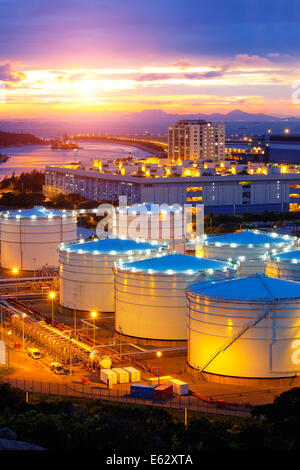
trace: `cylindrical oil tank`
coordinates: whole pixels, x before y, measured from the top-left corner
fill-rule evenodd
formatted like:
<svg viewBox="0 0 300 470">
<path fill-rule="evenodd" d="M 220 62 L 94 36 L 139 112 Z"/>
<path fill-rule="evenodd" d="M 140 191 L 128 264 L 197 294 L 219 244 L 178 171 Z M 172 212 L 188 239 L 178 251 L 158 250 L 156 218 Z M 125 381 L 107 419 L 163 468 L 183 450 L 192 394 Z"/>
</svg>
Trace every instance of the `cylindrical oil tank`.
<svg viewBox="0 0 300 470">
<path fill-rule="evenodd" d="M 170 253 L 144 260 L 128 263 L 117 263 L 114 268 L 115 276 L 115 299 L 116 303 L 115 324 L 115 329 L 117 333 L 141 340 L 145 343 L 153 343 L 161 341 L 187 341 L 186 314 L 186 290 L 188 285 L 199 279 L 225 278 L 226 276 L 233 275 L 236 267 L 226 262 L 213 260 L 176 253 Z"/>
<path fill-rule="evenodd" d="M 162 246 L 155 242 L 145 242 L 116 238 L 107 238 L 92 241 L 60 246 L 59 260 L 60 266 L 60 302 L 61 306 L 66 308 L 87 311 L 95 310 L 103 312 L 112 312 L 115 310 L 114 305 L 113 266 L 116 261 L 122 259 L 127 261 L 146 257 L 163 250 Z"/>
<path fill-rule="evenodd" d="M 197 227 L 202 224 L 194 225 L 188 220 L 193 216 L 186 208 L 185 212 L 179 204 L 170 205 L 164 204 L 161 205 L 148 203 L 143 204 L 135 204 L 131 206 L 117 208 L 113 218 L 113 234 L 116 236 L 124 236 L 127 238 L 142 238 L 148 240 L 155 240 L 161 242 L 167 242 L 169 246 L 170 251 L 177 251 L 184 252 L 186 240 L 197 234 L 193 232 L 193 227 Z"/>
<path fill-rule="evenodd" d="M 300 372 L 300 332 L 299 328 L 300 306 L 300 283 L 291 281 L 268 277 L 263 274 L 258 274 L 253 276 L 228 280 L 221 280 L 209 283 L 198 283 L 190 287 L 187 293 L 188 305 L 188 362 L 191 367 L 209 375 L 213 374 L 224 377 L 255 379 L 288 377 Z"/>
<path fill-rule="evenodd" d="M 277 277 L 283 279 L 288 279 L 293 280 L 300 281 L 300 249 L 296 250 L 290 251 L 270 256 L 272 257 L 266 261 L 266 275 L 273 277 Z"/>
<path fill-rule="evenodd" d="M 1 228 L 0 232 L 1 242 L 1 264 L 2 268 L 9 269 L 17 268 L 20 270 L 26 270 L 33 271 L 48 268 L 58 269 L 58 247 L 60 243 L 64 242 L 68 243 L 77 239 L 77 223 L 75 214 L 73 212 L 48 209 L 40 206 L 33 207 L 35 208 L 15 211 L 1 212 Z"/>
<path fill-rule="evenodd" d="M 256 230 L 245 230 L 237 232 L 222 235 L 208 236 L 203 240 L 203 254 L 205 257 L 230 261 L 240 261 L 239 274 L 243 276 L 258 273 L 264 273 L 266 260 L 270 255 L 282 252 L 285 250 L 289 250 L 298 242 L 296 237 L 285 235 L 279 235 L 276 233 L 269 233 Z"/>
</svg>

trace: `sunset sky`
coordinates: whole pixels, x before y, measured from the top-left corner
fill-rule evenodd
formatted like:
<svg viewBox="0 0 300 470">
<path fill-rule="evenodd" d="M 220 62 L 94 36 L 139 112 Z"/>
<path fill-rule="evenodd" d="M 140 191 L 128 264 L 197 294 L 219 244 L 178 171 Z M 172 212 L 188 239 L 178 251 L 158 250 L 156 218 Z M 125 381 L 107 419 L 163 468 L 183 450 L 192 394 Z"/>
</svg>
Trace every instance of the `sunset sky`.
<svg viewBox="0 0 300 470">
<path fill-rule="evenodd" d="M 246 111 L 300 116 L 300 104 L 292 103 L 292 94 L 300 84 L 300 9 L 298 0 L 125 0 L 0 0 L 0 118 L 46 118 L 58 116 L 71 117 L 77 114 L 95 116 L 116 112 L 131 112 L 149 109 L 161 109 L 170 113 L 227 112 L 237 108 Z"/>
</svg>

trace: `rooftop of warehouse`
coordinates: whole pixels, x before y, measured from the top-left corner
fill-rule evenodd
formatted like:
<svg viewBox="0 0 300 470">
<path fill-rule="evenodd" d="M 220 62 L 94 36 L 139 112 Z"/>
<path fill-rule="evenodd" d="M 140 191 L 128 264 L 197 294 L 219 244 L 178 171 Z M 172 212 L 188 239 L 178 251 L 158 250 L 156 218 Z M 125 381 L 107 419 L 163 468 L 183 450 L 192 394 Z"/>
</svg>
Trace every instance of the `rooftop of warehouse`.
<svg viewBox="0 0 300 470">
<path fill-rule="evenodd" d="M 67 245 L 63 244 L 60 245 L 60 249 L 66 251 L 72 252 L 87 253 L 100 253 L 109 254 L 134 252 L 152 250 L 158 250 L 162 249 L 162 245 L 158 243 L 139 240 L 116 238 L 107 238 L 103 239 L 96 239 L 92 241 L 86 241 L 82 240 L 80 243 L 68 244 Z"/>
<path fill-rule="evenodd" d="M 207 297 L 218 299 L 237 301 L 272 301 L 282 299 L 287 299 L 300 298 L 300 283 L 295 281 L 283 280 L 281 279 L 268 277 L 263 274 L 241 278 L 208 282 L 204 282 L 190 286 L 189 291 L 190 293 Z"/>
<path fill-rule="evenodd" d="M 257 230 L 243 230 L 243 231 L 219 235 L 208 236 L 204 241 L 205 244 L 214 244 L 218 243 L 226 245 L 234 244 L 242 246 L 247 246 L 251 245 L 255 246 L 269 244 L 286 244 L 291 242 L 295 238 L 288 235 L 279 235 L 273 232 L 271 233 L 261 232 Z"/>
<path fill-rule="evenodd" d="M 170 254 L 162 255 L 138 261 L 122 263 L 122 269 L 134 269 L 143 272 L 149 272 L 149 270 L 155 272 L 171 274 L 173 273 L 186 273 L 199 272 L 209 270 L 226 270 L 233 267 L 233 265 L 224 261 L 215 260 L 176 253 L 172 253 Z"/>
</svg>

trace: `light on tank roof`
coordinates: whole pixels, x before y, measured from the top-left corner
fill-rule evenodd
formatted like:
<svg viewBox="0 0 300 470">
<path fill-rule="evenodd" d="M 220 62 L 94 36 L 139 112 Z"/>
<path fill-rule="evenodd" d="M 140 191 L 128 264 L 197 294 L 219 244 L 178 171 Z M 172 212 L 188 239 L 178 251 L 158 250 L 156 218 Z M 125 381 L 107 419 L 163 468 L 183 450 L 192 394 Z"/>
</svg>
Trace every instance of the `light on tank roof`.
<svg viewBox="0 0 300 470">
<path fill-rule="evenodd" d="M 253 244 L 249 244 L 248 247 L 251 248 L 253 247 Z"/>
<path fill-rule="evenodd" d="M 245 261 L 246 257 L 245 259 L 245 256 L 240 256 L 237 258 L 241 261 Z"/>
<path fill-rule="evenodd" d="M 189 269 L 185 271 L 187 272 L 185 273 L 189 274 L 193 274 L 195 271 L 191 269 Z"/>
<path fill-rule="evenodd" d="M 153 273 L 153 269 L 148 269 L 148 273 L 151 274 Z"/>
<path fill-rule="evenodd" d="M 236 243 L 232 243 L 229 245 L 233 248 L 237 247 L 237 244 Z"/>
<path fill-rule="evenodd" d="M 116 250 L 112 250 L 108 252 L 110 253 L 109 254 L 113 255 L 117 254 L 117 251 Z"/>
<path fill-rule="evenodd" d="M 165 272 L 168 274 L 172 274 L 175 272 L 171 269 L 169 269 Z"/>
<path fill-rule="evenodd" d="M 84 243 L 84 239 L 80 239 L 80 244 Z"/>
<path fill-rule="evenodd" d="M 22 217 L 20 215 L 16 215 L 16 218 L 19 219 Z M 7 216 L 6 215 L 6 217 L 7 217 Z"/>
<path fill-rule="evenodd" d="M 207 268 L 207 273 L 212 274 L 213 274 L 213 269 L 209 268 L 208 270 Z"/>
<path fill-rule="evenodd" d="M 99 254 L 99 251 L 98 250 L 94 250 L 93 253 L 93 254 L 97 255 L 95 254 Z"/>
<path fill-rule="evenodd" d="M 270 245 L 271 244 L 267 243 L 266 242 L 265 247 L 270 247 Z"/>
<path fill-rule="evenodd" d="M 292 263 L 294 264 L 298 264 L 298 260 L 294 258 L 293 260 L 292 258 Z"/>
<path fill-rule="evenodd" d="M 215 246 L 216 245 L 218 247 L 222 246 L 221 245 L 221 243 L 220 242 L 216 242 Z"/>
<path fill-rule="evenodd" d="M 36 215 L 31 215 L 32 220 L 33 219 L 36 219 Z"/>
</svg>

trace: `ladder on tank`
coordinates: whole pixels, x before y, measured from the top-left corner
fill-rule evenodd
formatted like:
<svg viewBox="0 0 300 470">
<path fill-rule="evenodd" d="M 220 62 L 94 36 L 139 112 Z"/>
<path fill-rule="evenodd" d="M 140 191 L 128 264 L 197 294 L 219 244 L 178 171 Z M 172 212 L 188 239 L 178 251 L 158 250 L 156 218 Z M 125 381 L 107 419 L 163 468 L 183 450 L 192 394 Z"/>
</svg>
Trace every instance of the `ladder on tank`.
<svg viewBox="0 0 300 470">
<path fill-rule="evenodd" d="M 260 314 L 252 321 L 246 325 L 242 327 L 236 335 L 232 338 L 231 338 L 229 342 L 223 346 L 220 347 L 210 358 L 200 370 L 201 373 L 205 371 L 205 370 L 212 361 L 221 353 L 225 351 L 236 341 L 249 329 L 254 327 L 271 312 L 275 303 L 275 299 L 267 309 L 267 310 Z"/>
</svg>

